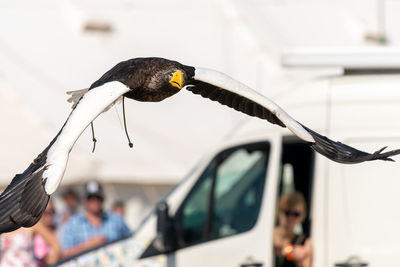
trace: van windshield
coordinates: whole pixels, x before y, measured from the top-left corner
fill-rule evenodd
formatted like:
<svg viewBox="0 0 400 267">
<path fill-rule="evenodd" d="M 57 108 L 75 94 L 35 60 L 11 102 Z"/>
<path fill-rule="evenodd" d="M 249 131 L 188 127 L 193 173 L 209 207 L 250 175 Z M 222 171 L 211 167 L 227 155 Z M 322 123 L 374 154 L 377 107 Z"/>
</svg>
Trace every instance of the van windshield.
<svg viewBox="0 0 400 267">
<path fill-rule="evenodd" d="M 185 183 L 195 172 L 200 166 L 204 164 L 207 157 L 204 157 L 196 164 L 195 165 L 176 185 L 167 192 L 163 198 L 161 198 L 160 202 L 164 202 L 163 201 L 167 202 L 168 197 L 173 194 L 175 190 L 181 186 L 181 184 Z M 150 212 L 148 214 L 141 222 L 136 229 L 135 232 L 140 232 L 141 228 L 145 226 L 147 222 L 155 213 L 155 208 L 152 208 Z M 135 234 L 134 232 L 133 235 Z"/>
</svg>

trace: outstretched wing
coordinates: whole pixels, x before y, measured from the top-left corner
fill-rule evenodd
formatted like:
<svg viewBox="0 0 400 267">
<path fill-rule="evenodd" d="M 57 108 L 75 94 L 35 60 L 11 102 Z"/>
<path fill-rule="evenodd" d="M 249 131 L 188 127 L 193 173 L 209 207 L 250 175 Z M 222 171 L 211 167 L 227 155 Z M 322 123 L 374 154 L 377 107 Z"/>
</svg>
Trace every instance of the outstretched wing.
<svg viewBox="0 0 400 267">
<path fill-rule="evenodd" d="M 311 130 L 295 120 L 281 108 L 271 100 L 239 82 L 220 72 L 208 69 L 200 68 L 195 68 L 194 80 L 186 87 L 189 91 L 235 109 L 248 115 L 260 118 L 289 129 L 297 136 L 309 144 L 312 149 L 332 160 L 341 163 L 358 163 L 376 159 L 394 161 L 388 157 L 400 154 L 400 149 L 382 153 L 384 148 L 379 150 L 372 154 L 361 151 L 339 142 L 336 142 Z"/>
<path fill-rule="evenodd" d="M 78 138 L 88 125 L 112 103 L 122 95 L 130 90 L 121 82 L 114 81 L 103 84 L 89 91 L 79 98 L 79 101 L 70 114 L 66 122 L 56 136 L 45 149 L 22 174 L 16 175 L 10 184 L 0 196 L 0 233 L 12 231 L 20 227 L 29 227 L 35 224 L 41 217 L 46 207 L 50 196 L 57 188 L 64 174 L 68 159 L 69 153 Z"/>
<path fill-rule="evenodd" d="M 0 233 L 12 231 L 21 227 L 30 227 L 37 223 L 46 207 L 50 196 L 45 191 L 43 185 L 44 182 L 42 178 L 45 162 L 46 162 L 45 153 L 41 153 L 25 171 L 24 173 L 16 175 L 10 184 L 0 196 Z"/>
</svg>

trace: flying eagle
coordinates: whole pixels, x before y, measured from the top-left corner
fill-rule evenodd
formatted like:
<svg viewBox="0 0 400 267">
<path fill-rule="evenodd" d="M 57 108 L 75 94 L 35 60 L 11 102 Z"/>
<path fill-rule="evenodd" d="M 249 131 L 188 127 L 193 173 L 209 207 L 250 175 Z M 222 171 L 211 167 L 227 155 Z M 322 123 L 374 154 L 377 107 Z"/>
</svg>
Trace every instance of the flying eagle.
<svg viewBox="0 0 400 267">
<path fill-rule="evenodd" d="M 40 218 L 46 206 L 50 196 L 57 188 L 63 176 L 67 163 L 69 154 L 74 144 L 86 127 L 100 114 L 107 109 L 122 97 L 147 102 L 158 102 L 177 93 L 184 88 L 194 93 L 235 109 L 248 115 L 257 117 L 287 128 L 304 141 L 314 150 L 332 160 L 341 163 L 358 163 L 371 160 L 391 160 L 390 156 L 400 154 L 400 149 L 383 153 L 383 148 L 372 154 L 360 151 L 347 145 L 332 140 L 313 131 L 295 120 L 274 102 L 243 84 L 220 72 L 209 69 L 183 65 L 177 62 L 161 58 L 135 58 L 119 63 L 92 84 L 88 90 L 80 90 L 73 93 L 71 99 L 74 103 L 73 109 L 60 131 L 45 149 L 37 157 L 23 173 L 15 176 L 10 184 L 0 196 L 0 233 L 12 231 L 20 227 L 29 227 L 34 225 Z"/>
</svg>

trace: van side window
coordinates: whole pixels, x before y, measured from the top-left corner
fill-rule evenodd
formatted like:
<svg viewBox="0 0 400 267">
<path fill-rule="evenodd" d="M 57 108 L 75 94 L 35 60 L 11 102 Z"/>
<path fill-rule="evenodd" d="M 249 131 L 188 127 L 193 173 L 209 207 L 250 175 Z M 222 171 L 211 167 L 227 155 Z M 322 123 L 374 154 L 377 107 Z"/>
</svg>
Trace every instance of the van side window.
<svg viewBox="0 0 400 267">
<path fill-rule="evenodd" d="M 258 218 L 264 190 L 269 152 L 269 144 L 264 142 L 235 147 L 222 152 L 215 157 L 206 169 L 184 202 L 177 214 L 179 228 L 178 233 L 179 238 L 178 243 L 178 247 L 183 247 L 211 240 L 230 236 L 250 230 L 255 224 Z"/>
</svg>

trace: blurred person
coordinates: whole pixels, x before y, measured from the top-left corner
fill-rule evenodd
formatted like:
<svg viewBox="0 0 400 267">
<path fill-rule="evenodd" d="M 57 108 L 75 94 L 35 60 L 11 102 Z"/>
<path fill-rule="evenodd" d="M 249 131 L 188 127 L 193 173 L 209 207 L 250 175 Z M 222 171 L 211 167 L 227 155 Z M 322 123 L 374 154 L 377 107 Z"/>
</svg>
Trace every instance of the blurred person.
<svg viewBox="0 0 400 267">
<path fill-rule="evenodd" d="M 56 263 L 60 256 L 61 252 L 61 248 L 54 234 L 53 234 L 45 227 L 40 220 L 38 223 L 30 228 L 21 228 L 13 232 L 5 233 L 0 235 L 0 267 L 15 267 L 19 266 L 30 267 L 36 267 L 40 266 L 40 262 L 35 259 L 33 249 L 33 235 L 40 235 L 47 244 L 52 252 L 48 256 L 46 259 L 46 264 L 52 264 Z"/>
<path fill-rule="evenodd" d="M 74 255 L 96 247 L 108 242 L 114 241 L 131 235 L 131 232 L 123 220 L 123 218 L 111 212 L 107 212 L 103 211 L 104 193 L 102 186 L 97 181 L 90 181 L 85 186 L 85 194 L 86 196 L 84 201 L 85 211 L 71 216 L 69 221 L 68 221 L 62 234 L 61 241 L 64 257 L 69 257 Z"/>
<path fill-rule="evenodd" d="M 115 213 L 123 217 L 124 217 L 125 213 L 125 206 L 123 202 L 121 201 L 117 201 L 113 204 L 112 211 Z"/>
<path fill-rule="evenodd" d="M 304 234 L 296 234 L 295 229 L 306 219 L 306 203 L 303 195 L 299 192 L 292 192 L 294 193 L 285 194 L 280 197 L 278 204 L 278 224 L 274 230 L 274 236 L 273 243 L 275 259 L 275 267 L 310 267 L 311 265 L 312 248 L 311 243 L 311 239 L 306 237 Z"/>
<path fill-rule="evenodd" d="M 39 262 L 40 266 L 44 266 L 49 265 L 55 263 L 51 260 L 54 258 L 59 258 L 61 248 L 57 251 L 52 250 L 51 246 L 46 241 L 41 234 L 35 234 L 33 239 L 34 247 L 34 254 L 36 258 Z M 54 217 L 55 213 L 54 205 L 52 201 L 50 200 L 40 220 L 42 224 L 49 232 L 53 237 L 53 239 L 57 239 L 56 236 L 56 229 Z M 57 253 L 57 256 L 53 255 L 53 254 Z M 60 245 L 57 246 L 60 248 Z"/>
<path fill-rule="evenodd" d="M 77 194 L 74 190 L 70 189 L 69 189 L 63 193 L 63 206 L 61 209 L 60 216 L 60 220 L 57 224 L 62 224 L 68 221 L 69 217 L 79 212 L 79 202 L 80 204 L 79 198 Z"/>
</svg>

